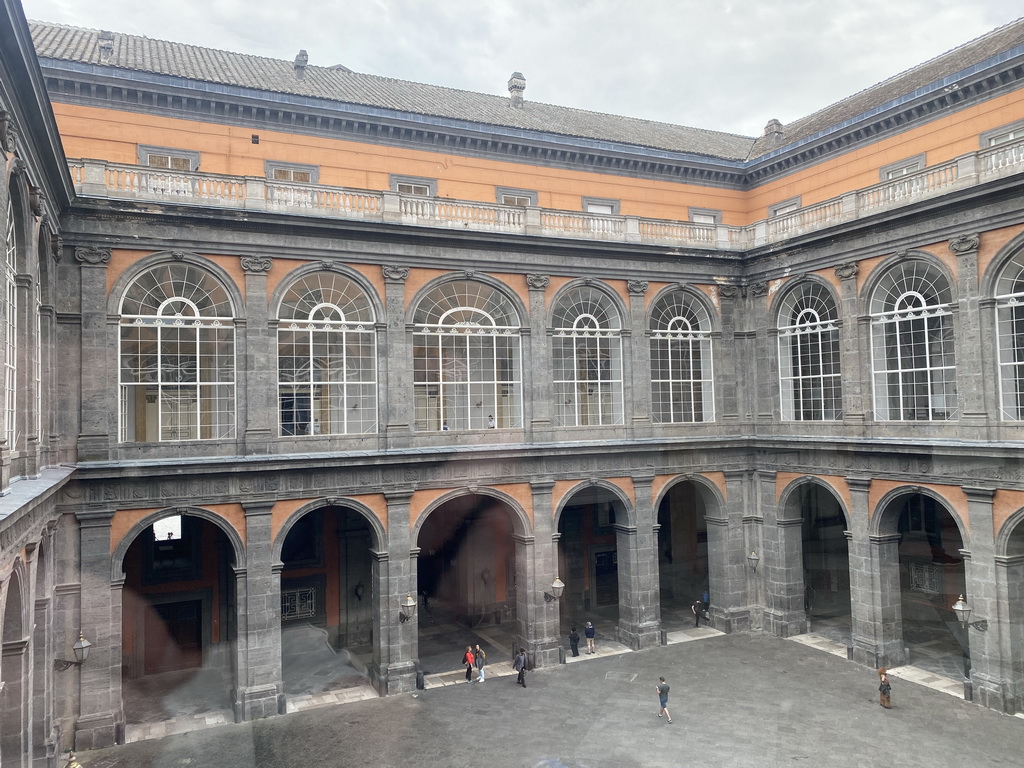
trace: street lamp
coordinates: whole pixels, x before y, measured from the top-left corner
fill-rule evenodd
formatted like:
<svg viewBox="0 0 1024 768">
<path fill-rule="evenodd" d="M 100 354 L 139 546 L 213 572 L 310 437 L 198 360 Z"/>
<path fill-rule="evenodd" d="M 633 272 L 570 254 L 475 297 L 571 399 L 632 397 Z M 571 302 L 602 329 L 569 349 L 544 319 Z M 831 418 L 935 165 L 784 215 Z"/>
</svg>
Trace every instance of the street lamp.
<svg viewBox="0 0 1024 768">
<path fill-rule="evenodd" d="M 749 555 L 747 555 L 747 561 L 750 566 L 752 571 L 756 573 L 756 569 L 760 559 L 756 551 L 751 551 Z"/>
<path fill-rule="evenodd" d="M 972 607 L 965 600 L 963 595 L 960 595 L 958 600 L 953 604 L 952 608 L 960 622 L 962 628 L 966 629 L 971 627 L 980 631 L 986 631 L 988 628 L 988 621 L 983 619 L 970 622 L 970 618 L 972 611 Z"/>
<path fill-rule="evenodd" d="M 565 586 L 557 575 L 550 588 L 551 592 L 545 592 L 544 595 L 545 602 L 550 602 L 557 601 L 561 596 Z"/>
<path fill-rule="evenodd" d="M 76 660 L 54 659 L 54 668 L 58 671 L 62 671 L 74 666 L 81 666 L 88 657 L 91 643 L 85 639 L 81 631 L 79 638 L 73 645 L 72 649 Z"/>
<path fill-rule="evenodd" d="M 984 619 L 971 622 L 970 618 L 972 609 L 961 594 L 957 601 L 953 604 L 952 608 L 964 632 L 964 639 L 960 641 L 963 653 L 964 701 L 973 701 L 973 684 L 970 673 L 971 669 L 970 646 L 968 627 L 972 627 L 980 631 L 986 631 L 989 623 Z"/>
<path fill-rule="evenodd" d="M 403 610 L 399 614 L 399 619 L 401 623 L 405 623 L 414 617 L 417 605 L 417 601 L 409 593 L 404 600 L 401 601 L 400 604 Z"/>
</svg>

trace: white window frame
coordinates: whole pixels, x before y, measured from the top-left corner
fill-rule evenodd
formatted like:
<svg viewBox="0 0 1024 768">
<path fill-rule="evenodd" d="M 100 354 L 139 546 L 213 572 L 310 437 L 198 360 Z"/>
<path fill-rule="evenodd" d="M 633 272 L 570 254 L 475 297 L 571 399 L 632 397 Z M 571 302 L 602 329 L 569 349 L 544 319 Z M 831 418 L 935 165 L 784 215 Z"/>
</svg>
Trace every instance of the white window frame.
<svg viewBox="0 0 1024 768">
<path fill-rule="evenodd" d="M 806 281 L 790 290 L 779 305 L 778 326 L 779 381 L 781 417 L 785 421 L 835 421 L 842 418 L 841 354 L 838 321 L 838 308 L 831 292 L 821 284 L 813 281 Z"/>
<path fill-rule="evenodd" d="M 714 420 L 714 397 L 713 352 L 711 333 L 711 319 L 705 304 L 687 291 L 673 291 L 658 299 L 651 314 L 650 325 L 651 384 L 651 414 L 653 423 L 706 423 Z M 667 410 L 668 418 L 663 418 Z"/>
<path fill-rule="evenodd" d="M 150 167 L 171 172 L 193 172 L 199 170 L 200 160 L 200 153 L 196 151 L 146 145 L 138 145 L 138 161 L 139 165 Z M 167 165 L 153 164 L 154 158 L 165 157 L 169 160 Z M 175 160 L 179 161 L 178 166 L 183 165 L 187 167 L 173 167 Z"/>
<path fill-rule="evenodd" d="M 499 204 L 518 207 L 528 207 L 537 206 L 538 195 L 536 191 L 518 189 L 503 187 L 498 187 L 496 190 L 496 200 Z"/>
<path fill-rule="evenodd" d="M 771 218 L 786 215 L 798 211 L 802 206 L 801 197 L 797 196 L 771 205 L 768 210 L 768 216 Z"/>
<path fill-rule="evenodd" d="M 4 292 L 3 300 L 4 324 L 3 355 L 4 375 L 4 431 L 9 451 L 18 450 L 18 402 L 17 391 L 18 369 L 18 288 L 17 284 L 18 232 L 14 206 L 10 188 L 8 188 L 4 258 L 2 263 Z"/>
<path fill-rule="evenodd" d="M 722 220 L 722 211 L 720 210 L 689 207 L 688 210 L 688 218 L 693 223 L 704 225 L 720 225 Z"/>
<path fill-rule="evenodd" d="M 1024 121 L 1017 121 L 980 134 L 980 143 L 982 149 L 992 148 L 1024 139 Z"/>
<path fill-rule="evenodd" d="M 591 197 L 582 197 L 582 211 L 597 215 L 618 215 L 620 210 L 620 201 L 616 199 L 599 198 Z"/>
<path fill-rule="evenodd" d="M 893 163 L 881 167 L 879 173 L 881 182 L 891 181 L 895 181 L 924 169 L 926 166 L 926 155 L 924 153 Z"/>
<path fill-rule="evenodd" d="M 996 282 L 995 295 L 995 307 L 997 362 L 999 374 L 1000 404 L 1001 419 L 1005 421 L 1024 421 L 1024 253 L 1018 253 L 1003 267 Z"/>
<path fill-rule="evenodd" d="M 293 163 L 280 161 L 266 160 L 264 164 L 266 176 L 268 180 L 285 183 L 310 184 L 315 184 L 319 182 L 319 165 Z M 295 179 L 296 175 L 307 177 Z"/>
<path fill-rule="evenodd" d="M 422 197 L 435 197 L 437 194 L 437 179 L 399 175 L 392 174 L 390 177 L 390 184 L 391 190 L 400 194 Z"/>
</svg>

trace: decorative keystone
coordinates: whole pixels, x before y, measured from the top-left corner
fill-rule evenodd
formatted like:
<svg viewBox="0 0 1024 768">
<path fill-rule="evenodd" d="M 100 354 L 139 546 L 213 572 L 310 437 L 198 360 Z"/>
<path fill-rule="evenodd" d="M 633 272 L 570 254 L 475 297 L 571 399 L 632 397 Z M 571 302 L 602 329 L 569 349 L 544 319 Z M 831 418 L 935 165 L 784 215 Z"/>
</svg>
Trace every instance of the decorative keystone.
<svg viewBox="0 0 1024 768">
<path fill-rule="evenodd" d="M 240 264 L 245 273 L 250 274 L 264 274 L 268 272 L 272 266 L 272 259 L 268 257 L 254 256 L 240 256 Z"/>
</svg>

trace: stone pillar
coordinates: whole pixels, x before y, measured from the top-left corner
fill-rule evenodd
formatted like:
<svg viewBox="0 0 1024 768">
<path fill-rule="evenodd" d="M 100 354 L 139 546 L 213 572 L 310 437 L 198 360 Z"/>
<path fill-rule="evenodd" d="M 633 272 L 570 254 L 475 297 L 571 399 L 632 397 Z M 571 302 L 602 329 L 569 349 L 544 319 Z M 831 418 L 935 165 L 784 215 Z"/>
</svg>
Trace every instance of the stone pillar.
<svg viewBox="0 0 1024 768">
<path fill-rule="evenodd" d="M 409 267 L 383 266 L 382 271 L 385 281 L 386 343 L 380 346 L 378 354 L 378 368 L 381 388 L 386 388 L 386 395 L 381 399 L 382 419 L 387 448 L 405 448 L 410 444 L 414 418 L 412 397 L 413 385 L 412 349 L 409 331 L 406 327 L 405 282 L 409 274 Z"/>
<path fill-rule="evenodd" d="M 1004 711 L 1008 713 L 1024 711 L 1024 554 L 995 557 L 995 568 L 997 583 L 997 591 L 1001 613 L 998 618 L 1001 624 L 1000 631 L 1004 664 L 1003 668 L 1007 677 L 1007 699 Z"/>
<path fill-rule="evenodd" d="M 877 604 L 873 562 L 873 549 L 869 534 L 869 491 L 871 479 L 867 477 L 850 477 L 845 478 L 850 492 L 850 528 L 844 533 L 847 537 L 851 592 L 851 641 L 855 661 L 874 668 L 876 659 L 882 653 L 876 639 L 881 635 L 877 618 Z"/>
<path fill-rule="evenodd" d="M 246 526 L 245 566 L 235 569 L 237 596 L 237 653 L 234 710 L 236 722 L 258 719 L 284 712 L 285 700 L 283 690 L 280 598 L 280 580 L 281 564 L 272 562 L 271 514 L 274 503 L 270 501 L 244 502 Z"/>
<path fill-rule="evenodd" d="M 861 617 L 855 617 L 853 641 L 854 647 L 854 661 L 874 668 L 898 666 L 905 662 L 902 627 L 901 585 L 899 563 L 899 534 L 869 535 L 866 545 L 855 546 L 859 553 L 867 550 L 868 576 L 857 581 L 869 582 L 870 593 L 857 595 L 856 600 L 861 603 L 866 599 L 871 605 L 860 605 Z M 851 552 L 851 567 L 855 555 Z"/>
<path fill-rule="evenodd" d="M 969 627 L 967 631 L 971 664 L 974 700 L 989 708 L 1008 713 L 1014 712 L 1010 646 L 1010 627 L 998 618 L 1006 615 L 1008 606 L 1000 593 L 995 554 L 993 509 L 994 489 L 971 487 L 963 487 L 968 499 L 970 528 L 970 552 L 963 552 L 965 559 L 967 599 L 972 608 L 971 622 L 986 621 L 988 627 L 984 631 L 976 627 Z"/>
<path fill-rule="evenodd" d="M 806 616 L 804 608 L 804 591 L 802 537 L 802 517 L 785 518 L 785 510 L 780 510 L 776 502 L 776 476 L 774 472 L 758 471 L 757 476 L 757 489 L 763 520 L 763 539 L 760 566 L 763 570 L 766 597 L 765 614 L 767 623 L 766 630 L 780 637 L 787 637 L 804 633 L 806 629 Z"/>
<path fill-rule="evenodd" d="M 56 728 L 53 721 L 55 688 L 53 659 L 57 658 L 55 639 L 54 606 L 52 597 L 55 554 L 53 544 L 55 523 L 51 521 L 43 531 L 35 559 L 36 583 L 34 606 L 33 670 L 32 718 L 32 731 L 30 739 L 32 759 L 30 765 L 34 768 L 50 768 L 56 764 L 57 746 L 54 740 Z"/>
<path fill-rule="evenodd" d="M 278 434 L 278 411 L 277 392 L 278 370 L 276 350 L 276 326 L 271 328 L 267 291 L 267 274 L 272 266 L 272 260 L 266 257 L 242 256 L 239 261 L 245 274 L 245 325 L 237 328 L 238 343 L 245 348 L 238 350 L 238 359 L 244 361 L 244 365 L 237 371 L 236 386 L 238 392 L 245 395 L 239 398 L 236 414 L 238 431 L 244 438 L 244 451 L 247 455 L 268 453 L 268 439 Z"/>
<path fill-rule="evenodd" d="M 649 285 L 647 281 L 637 280 L 628 280 L 627 285 L 629 291 L 631 335 L 628 340 L 624 338 L 624 342 L 629 341 L 631 364 L 631 382 L 624 403 L 632 403 L 631 418 L 634 437 L 643 438 L 651 436 L 651 377 L 650 332 L 646 321 L 647 313 L 645 300 Z M 631 426 L 627 412 L 626 426 Z"/>
<path fill-rule="evenodd" d="M 551 281 L 546 275 L 528 274 L 526 279 L 529 291 L 529 357 L 524 343 L 524 396 L 526 411 L 524 418 L 530 419 L 526 425 L 528 442 L 548 442 L 553 439 L 552 426 L 552 357 L 547 325 L 546 289 Z"/>
<path fill-rule="evenodd" d="M 708 541 L 709 587 L 712 621 L 715 628 L 728 633 L 750 629 L 750 586 L 746 555 L 747 551 L 744 533 L 744 481 L 746 471 L 726 471 L 726 502 L 720 507 L 705 503 Z"/>
<path fill-rule="evenodd" d="M 17 289 L 18 328 L 22 330 L 22 340 L 17 349 L 18 399 L 17 406 L 18 432 L 24 435 L 25 442 L 20 449 L 22 456 L 22 475 L 29 477 L 37 477 L 40 469 L 40 440 L 42 436 L 36 424 L 42 424 L 42 417 L 38 412 L 37 389 L 42 388 L 43 382 L 34 380 L 37 354 L 43 354 L 39 336 L 41 325 L 36 323 L 38 285 L 30 274 L 17 274 L 15 278 Z"/>
<path fill-rule="evenodd" d="M 634 478 L 636 501 L 635 526 L 617 522 L 615 526 L 618 562 L 619 608 L 618 641 L 634 650 L 660 645 L 660 593 L 658 581 L 656 523 L 651 496 L 652 476 Z"/>
<path fill-rule="evenodd" d="M 776 421 L 773 411 L 779 398 L 778 380 L 777 342 L 773 347 L 773 343 L 777 338 L 777 332 L 769 334 L 768 329 L 777 325 L 768 318 L 768 284 L 763 280 L 750 285 L 750 298 L 747 333 L 749 341 L 746 348 L 749 353 L 743 357 L 748 366 L 742 381 L 748 382 L 748 397 L 754 399 L 748 408 L 757 421 L 770 424 Z"/>
<path fill-rule="evenodd" d="M 80 631 L 92 644 L 87 662 L 76 668 L 80 677 L 80 707 L 75 729 L 74 747 L 78 750 L 96 749 L 124 742 L 124 720 L 122 700 L 122 617 L 121 613 L 123 578 L 112 581 L 110 552 L 112 511 L 103 509 L 84 509 L 77 512 L 80 542 L 81 604 Z M 73 659 L 71 646 L 77 637 L 68 639 L 58 646 L 62 658 Z"/>
<path fill-rule="evenodd" d="M 721 338 L 715 349 L 715 377 L 721 421 L 726 424 L 738 422 L 740 413 L 740 395 L 738 382 L 744 377 L 745 363 L 742 355 L 738 354 L 735 322 L 737 289 L 736 285 L 721 285 L 718 290 L 721 318 Z"/>
<path fill-rule="evenodd" d="M 408 617 L 401 607 L 402 601 L 409 595 L 418 600 L 418 592 L 415 555 L 411 544 L 410 507 L 412 491 L 404 490 L 386 493 L 388 533 L 387 551 L 374 553 L 372 568 L 374 609 L 375 615 L 373 661 L 371 667 L 372 681 L 380 694 L 385 695 L 415 690 L 418 667 L 418 610 Z"/>
<path fill-rule="evenodd" d="M 111 336 L 108 326 L 107 303 L 106 266 L 112 256 L 109 248 L 75 248 L 75 259 L 80 264 L 81 350 L 83 364 L 80 371 L 81 423 L 78 439 L 78 461 L 102 461 L 109 457 L 111 430 L 117 414 L 117 372 L 119 368 L 117 337 Z"/>
<path fill-rule="evenodd" d="M 857 263 L 851 262 L 835 267 L 835 274 L 841 281 L 838 311 L 841 323 L 839 337 L 844 421 L 852 423 L 863 423 L 865 414 L 865 393 L 871 391 L 871 384 L 862 379 L 863 373 L 871 370 L 870 359 L 865 360 L 861 355 L 860 344 L 860 331 L 870 331 L 870 326 L 860 327 L 858 317 L 858 289 L 856 277 L 859 271 Z"/>
<path fill-rule="evenodd" d="M 964 437 L 975 438 L 985 437 L 983 431 L 988 419 L 984 401 L 986 360 L 996 360 L 993 339 L 984 339 L 981 334 L 981 324 L 978 266 L 979 235 L 961 235 L 949 241 L 948 248 L 957 258 L 957 288 L 958 300 L 954 320 L 955 353 L 957 381 L 957 396 L 960 413 L 960 427 Z M 985 351 L 992 354 L 988 357 L 982 357 Z"/>
<path fill-rule="evenodd" d="M 546 597 L 551 594 L 551 585 L 558 574 L 557 545 L 552 526 L 552 492 L 555 484 L 548 479 L 531 483 L 534 527 L 534 535 L 515 535 L 516 553 L 516 579 L 519 586 L 516 591 L 516 611 L 519 624 L 519 639 L 535 667 L 550 666 L 559 663 L 560 631 L 560 602 Z"/>
</svg>

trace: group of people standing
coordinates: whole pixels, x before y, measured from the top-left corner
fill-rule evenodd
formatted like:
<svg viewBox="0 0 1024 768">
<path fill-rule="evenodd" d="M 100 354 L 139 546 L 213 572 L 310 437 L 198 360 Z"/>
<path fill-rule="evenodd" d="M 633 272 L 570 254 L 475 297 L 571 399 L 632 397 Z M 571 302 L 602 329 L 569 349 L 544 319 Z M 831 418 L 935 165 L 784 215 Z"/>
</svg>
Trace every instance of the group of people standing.
<svg viewBox="0 0 1024 768">
<path fill-rule="evenodd" d="M 485 678 L 486 653 L 478 643 L 475 647 L 467 645 L 466 650 L 463 656 L 462 662 L 466 670 L 466 683 L 474 682 L 474 671 L 476 674 L 475 682 L 484 682 Z"/>
<path fill-rule="evenodd" d="M 593 654 L 596 650 L 595 642 L 596 630 L 592 622 L 587 621 L 584 630 L 586 640 L 587 654 Z M 579 657 L 579 648 L 580 636 L 576 627 L 572 627 L 569 636 L 570 648 L 573 657 Z"/>
</svg>

